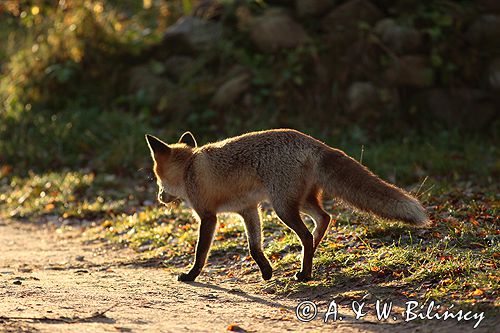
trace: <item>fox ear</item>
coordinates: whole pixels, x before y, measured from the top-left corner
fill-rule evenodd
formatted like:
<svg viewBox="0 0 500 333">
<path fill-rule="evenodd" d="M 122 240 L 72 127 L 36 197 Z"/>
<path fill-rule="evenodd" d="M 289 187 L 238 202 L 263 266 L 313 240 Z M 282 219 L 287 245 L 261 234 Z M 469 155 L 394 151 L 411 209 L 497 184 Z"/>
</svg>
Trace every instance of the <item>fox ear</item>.
<svg viewBox="0 0 500 333">
<path fill-rule="evenodd" d="M 157 155 L 158 154 L 168 154 L 170 150 L 170 147 L 165 143 L 159 139 L 154 136 L 147 134 L 145 136 L 148 146 L 153 156 Z"/>
<path fill-rule="evenodd" d="M 184 143 L 188 145 L 189 146 L 197 148 L 197 143 L 195 137 L 194 139 L 194 135 L 189 131 L 186 131 L 186 132 L 182 134 L 178 142 L 179 143 Z"/>
</svg>

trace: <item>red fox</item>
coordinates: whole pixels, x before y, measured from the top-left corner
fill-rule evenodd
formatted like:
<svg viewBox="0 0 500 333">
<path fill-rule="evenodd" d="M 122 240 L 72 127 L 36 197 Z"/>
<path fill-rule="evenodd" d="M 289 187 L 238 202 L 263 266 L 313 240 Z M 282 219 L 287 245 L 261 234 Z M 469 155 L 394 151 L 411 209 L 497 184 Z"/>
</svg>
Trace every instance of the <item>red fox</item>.
<svg viewBox="0 0 500 333">
<path fill-rule="evenodd" d="M 399 220 L 415 226 L 425 226 L 429 221 L 425 210 L 419 201 L 401 189 L 382 180 L 341 150 L 332 148 L 320 141 L 298 131 L 289 129 L 277 129 L 250 133 L 198 147 L 192 133 L 186 132 L 176 144 L 166 144 L 154 136 L 145 135 L 154 163 L 154 170 L 159 188 L 158 200 L 164 204 L 182 198 L 195 212 L 200 222 L 199 232 L 194 263 L 189 272 L 178 275 L 178 281 L 193 281 L 201 272 L 205 264 L 216 228 L 216 214 L 222 212 L 236 212 L 243 218 L 251 256 L 259 266 L 263 280 L 272 278 L 272 268 L 262 249 L 262 233 L 258 206 L 261 201 L 269 201 L 281 221 L 296 233 L 302 243 L 302 258 L 301 269 L 295 276 L 296 280 L 305 281 L 311 279 L 313 254 L 328 228 L 331 217 L 322 207 L 322 197 L 335 197 L 361 210 L 369 212 L 384 218 Z M 312 234 L 302 220 L 300 212 L 307 214 L 314 220 L 315 226 Z"/>
</svg>

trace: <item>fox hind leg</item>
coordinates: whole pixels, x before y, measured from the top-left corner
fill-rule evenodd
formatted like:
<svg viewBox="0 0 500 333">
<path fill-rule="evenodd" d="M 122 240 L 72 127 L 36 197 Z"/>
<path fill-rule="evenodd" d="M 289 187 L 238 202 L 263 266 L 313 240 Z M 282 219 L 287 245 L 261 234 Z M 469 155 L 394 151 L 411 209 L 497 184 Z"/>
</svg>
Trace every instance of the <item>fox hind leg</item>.
<svg viewBox="0 0 500 333">
<path fill-rule="evenodd" d="M 272 267 L 269 262 L 264 253 L 262 247 L 262 235 L 261 222 L 259 214 L 257 207 L 253 207 L 242 211 L 239 214 L 243 217 L 245 226 L 246 233 L 248 241 L 250 253 L 252 257 L 255 261 L 259 267 L 262 274 L 262 278 L 265 280 L 269 280 L 272 276 Z"/>
<path fill-rule="evenodd" d="M 299 281 L 305 281 L 310 280 L 312 273 L 313 243 L 313 237 L 309 230 L 300 217 L 299 209 L 299 205 L 291 202 L 283 202 L 279 200 L 271 200 L 276 213 L 282 222 L 295 232 L 301 241 L 302 245 L 302 261 L 301 270 L 294 277 Z"/>
<path fill-rule="evenodd" d="M 316 190 L 314 190 L 307 196 L 301 210 L 303 212 L 310 216 L 315 222 L 315 227 L 313 231 L 313 250 L 315 251 L 319 244 L 323 238 L 327 230 L 331 220 L 331 216 L 322 208 L 321 199 L 320 193 Z"/>
</svg>

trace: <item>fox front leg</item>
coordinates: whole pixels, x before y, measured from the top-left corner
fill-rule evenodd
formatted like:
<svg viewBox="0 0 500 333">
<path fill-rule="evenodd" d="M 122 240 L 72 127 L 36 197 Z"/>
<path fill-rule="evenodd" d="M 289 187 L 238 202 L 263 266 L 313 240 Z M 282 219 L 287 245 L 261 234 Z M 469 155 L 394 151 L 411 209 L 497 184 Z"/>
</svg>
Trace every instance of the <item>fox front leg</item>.
<svg viewBox="0 0 500 333">
<path fill-rule="evenodd" d="M 196 277 L 200 274 L 206 262 L 207 257 L 209 252 L 213 237 L 216 227 L 217 220 L 215 214 L 208 215 L 204 215 L 200 216 L 200 225 L 198 238 L 195 256 L 195 261 L 192 267 L 188 273 L 181 273 L 178 277 L 178 281 L 194 281 Z"/>
</svg>

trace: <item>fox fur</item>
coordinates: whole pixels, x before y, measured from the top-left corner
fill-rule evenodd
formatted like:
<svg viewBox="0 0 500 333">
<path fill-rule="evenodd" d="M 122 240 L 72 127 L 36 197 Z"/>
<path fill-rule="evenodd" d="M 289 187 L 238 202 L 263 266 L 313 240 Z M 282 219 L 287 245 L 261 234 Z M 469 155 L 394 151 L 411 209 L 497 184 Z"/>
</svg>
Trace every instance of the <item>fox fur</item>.
<svg viewBox="0 0 500 333">
<path fill-rule="evenodd" d="M 183 199 L 196 213 L 200 221 L 199 235 L 194 263 L 190 271 L 179 276 L 179 281 L 192 281 L 199 275 L 206 261 L 216 227 L 216 214 L 222 212 L 232 212 L 240 214 L 244 220 L 251 255 L 258 265 L 265 280 L 272 277 L 272 268 L 262 249 L 261 224 L 258 207 L 260 202 L 269 200 L 280 220 L 297 234 L 302 244 L 302 268 L 296 275 L 297 281 L 311 279 L 313 254 L 324 235 L 330 222 L 330 216 L 322 207 L 322 199 L 326 197 L 337 198 L 359 209 L 387 219 L 398 220 L 414 226 L 425 226 L 429 221 L 425 210 L 418 200 L 403 190 L 380 179 L 365 167 L 341 151 L 298 131 L 289 129 L 277 129 L 250 133 L 198 147 L 192 133 L 186 132 L 176 144 L 167 144 L 151 135 L 145 135 L 154 163 L 154 170 L 159 188 L 158 199 L 165 204 L 178 198 Z M 301 212 L 310 216 L 316 222 L 312 234 L 302 221 Z"/>
</svg>

